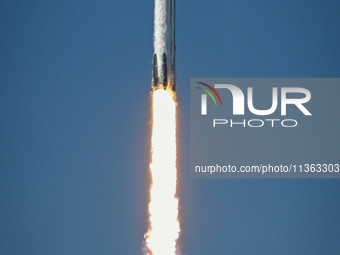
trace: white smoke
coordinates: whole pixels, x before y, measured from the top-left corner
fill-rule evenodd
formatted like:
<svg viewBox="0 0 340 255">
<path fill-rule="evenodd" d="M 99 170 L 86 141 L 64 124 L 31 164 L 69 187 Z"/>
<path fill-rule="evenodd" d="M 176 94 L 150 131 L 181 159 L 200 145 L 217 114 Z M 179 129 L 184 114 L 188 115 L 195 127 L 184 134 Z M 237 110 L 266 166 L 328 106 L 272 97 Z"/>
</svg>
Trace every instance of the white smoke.
<svg viewBox="0 0 340 255">
<path fill-rule="evenodd" d="M 157 56 L 158 77 L 160 82 L 164 80 L 163 71 L 163 53 L 166 52 L 166 34 L 167 30 L 166 19 L 166 0 L 155 0 L 155 6 L 154 33 L 154 50 Z"/>
</svg>

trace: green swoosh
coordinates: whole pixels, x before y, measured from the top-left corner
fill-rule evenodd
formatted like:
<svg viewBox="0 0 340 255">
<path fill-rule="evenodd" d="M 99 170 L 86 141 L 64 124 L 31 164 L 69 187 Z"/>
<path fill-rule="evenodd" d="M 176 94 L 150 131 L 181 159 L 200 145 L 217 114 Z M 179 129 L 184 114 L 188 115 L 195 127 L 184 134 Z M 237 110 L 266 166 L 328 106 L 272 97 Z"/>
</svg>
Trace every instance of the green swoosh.
<svg viewBox="0 0 340 255">
<path fill-rule="evenodd" d="M 210 95 L 210 96 L 213 100 L 215 104 L 216 107 L 217 105 L 215 99 L 211 93 L 207 90 L 199 87 L 197 87 L 197 88 L 202 90 L 206 92 L 206 93 Z"/>
</svg>

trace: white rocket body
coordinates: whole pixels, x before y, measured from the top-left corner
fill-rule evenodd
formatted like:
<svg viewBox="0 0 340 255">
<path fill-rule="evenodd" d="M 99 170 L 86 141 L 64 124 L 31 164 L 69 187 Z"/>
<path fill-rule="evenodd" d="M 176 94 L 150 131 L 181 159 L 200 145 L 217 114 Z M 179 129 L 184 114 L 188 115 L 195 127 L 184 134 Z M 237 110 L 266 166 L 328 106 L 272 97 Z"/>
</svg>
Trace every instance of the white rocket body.
<svg viewBox="0 0 340 255">
<path fill-rule="evenodd" d="M 154 46 L 153 69 L 153 86 L 163 85 L 165 87 L 170 86 L 175 91 L 176 82 L 175 81 L 176 76 L 175 63 L 175 0 L 155 0 L 155 8 L 154 31 Z"/>
</svg>

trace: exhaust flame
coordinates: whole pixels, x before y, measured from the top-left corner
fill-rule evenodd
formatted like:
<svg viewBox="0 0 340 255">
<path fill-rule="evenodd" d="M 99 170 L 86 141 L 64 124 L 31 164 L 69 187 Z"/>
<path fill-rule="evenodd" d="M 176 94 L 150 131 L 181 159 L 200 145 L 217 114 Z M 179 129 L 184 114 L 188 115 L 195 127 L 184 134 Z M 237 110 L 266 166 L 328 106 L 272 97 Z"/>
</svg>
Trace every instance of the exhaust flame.
<svg viewBox="0 0 340 255">
<path fill-rule="evenodd" d="M 152 182 L 150 193 L 149 213 L 150 226 L 149 231 L 145 234 L 147 247 L 149 251 L 147 254 L 158 255 L 176 255 L 176 242 L 178 238 L 180 230 L 178 219 L 178 200 L 175 196 L 176 192 L 177 173 L 176 168 L 176 110 L 175 93 L 170 89 L 165 90 L 161 89 L 153 90 L 152 101 L 152 110 L 153 118 L 151 147 L 152 159 L 150 167 Z"/>
</svg>

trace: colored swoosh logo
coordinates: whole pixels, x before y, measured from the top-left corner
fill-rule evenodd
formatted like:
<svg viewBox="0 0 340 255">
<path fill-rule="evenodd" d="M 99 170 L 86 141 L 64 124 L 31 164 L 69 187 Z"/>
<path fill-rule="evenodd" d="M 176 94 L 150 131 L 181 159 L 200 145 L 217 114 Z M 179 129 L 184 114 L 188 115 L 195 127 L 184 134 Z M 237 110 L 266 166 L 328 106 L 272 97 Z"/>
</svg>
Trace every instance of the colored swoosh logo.
<svg viewBox="0 0 340 255">
<path fill-rule="evenodd" d="M 207 84 L 200 82 L 196 82 L 203 85 L 207 87 L 212 91 L 214 92 L 214 93 L 218 98 L 221 105 L 222 107 L 222 102 L 220 97 L 216 90 L 211 86 Z M 216 106 L 217 106 L 217 105 L 216 101 L 214 97 L 208 90 L 198 87 L 197 88 L 202 90 L 206 92 L 206 93 L 210 95 L 210 96 L 213 100 Z"/>
</svg>

